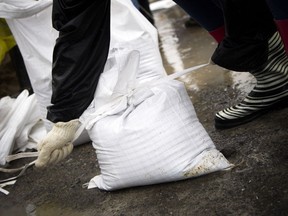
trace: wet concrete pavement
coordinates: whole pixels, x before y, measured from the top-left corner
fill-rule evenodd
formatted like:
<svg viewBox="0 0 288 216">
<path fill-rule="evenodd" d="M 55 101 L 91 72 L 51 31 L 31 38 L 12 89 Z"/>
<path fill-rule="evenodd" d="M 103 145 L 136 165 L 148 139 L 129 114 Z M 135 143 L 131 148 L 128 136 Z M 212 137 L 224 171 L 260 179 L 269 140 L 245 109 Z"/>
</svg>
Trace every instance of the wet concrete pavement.
<svg viewBox="0 0 288 216">
<path fill-rule="evenodd" d="M 255 81 L 248 73 L 237 73 L 225 70 L 216 66 L 208 66 L 180 78 L 186 85 L 199 119 L 218 148 L 236 167 L 229 171 L 215 173 L 200 177 L 183 181 L 125 189 L 112 192 L 107 192 L 96 189 L 87 190 L 81 186 L 96 175 L 100 173 L 94 150 L 90 143 L 76 147 L 68 159 L 56 165 L 45 170 L 30 169 L 13 187 L 6 188 L 11 192 L 8 196 L 0 194 L 0 215 L 16 216 L 21 215 L 73 216 L 110 215 L 191 215 L 196 216 L 209 215 L 288 215 L 288 112 L 288 108 L 278 109 L 252 122 L 242 126 L 225 130 L 215 130 L 214 125 L 214 114 L 221 109 L 238 102 L 250 91 Z M 154 11 L 154 16 L 159 33 L 160 45 L 164 63 L 168 73 L 172 73 L 196 65 L 208 62 L 216 44 L 210 36 L 199 26 L 185 28 L 184 24 L 188 17 L 177 5 L 164 10 Z"/>
</svg>

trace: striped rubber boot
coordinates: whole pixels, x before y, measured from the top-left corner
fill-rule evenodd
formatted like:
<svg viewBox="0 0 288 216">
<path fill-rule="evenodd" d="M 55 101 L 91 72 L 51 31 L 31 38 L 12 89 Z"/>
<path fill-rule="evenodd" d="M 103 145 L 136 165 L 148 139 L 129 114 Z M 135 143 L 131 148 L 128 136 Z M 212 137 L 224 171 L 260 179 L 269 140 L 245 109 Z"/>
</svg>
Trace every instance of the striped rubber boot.
<svg viewBox="0 0 288 216">
<path fill-rule="evenodd" d="M 222 129 L 229 128 L 243 124 L 249 122 L 274 108 L 280 105 L 288 105 L 288 58 L 285 52 L 284 47 L 278 32 L 270 38 L 269 43 L 269 50 L 267 63 L 260 68 L 250 73 L 256 78 L 257 82 L 256 86 L 254 88 L 243 101 L 236 105 L 218 112 L 215 117 L 215 128 Z"/>
</svg>

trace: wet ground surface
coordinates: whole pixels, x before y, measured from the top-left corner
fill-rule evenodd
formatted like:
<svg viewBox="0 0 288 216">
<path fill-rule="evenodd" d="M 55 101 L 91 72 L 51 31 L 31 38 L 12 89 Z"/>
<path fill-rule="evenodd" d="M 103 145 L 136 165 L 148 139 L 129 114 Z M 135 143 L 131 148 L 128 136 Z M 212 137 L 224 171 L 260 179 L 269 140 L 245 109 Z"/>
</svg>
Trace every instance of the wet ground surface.
<svg viewBox="0 0 288 216">
<path fill-rule="evenodd" d="M 237 73 L 224 70 L 216 66 L 208 66 L 181 78 L 186 86 L 200 121 L 208 132 L 217 147 L 236 167 L 229 171 L 215 173 L 197 178 L 176 182 L 132 188 L 111 192 L 107 192 L 96 189 L 87 190 L 81 186 L 100 172 L 94 150 L 90 143 L 76 147 L 67 160 L 45 170 L 29 169 L 25 175 L 16 182 L 15 186 L 5 188 L 11 192 L 8 196 L 0 194 L 0 216 L 40 215 L 55 216 L 62 215 L 73 216 L 110 215 L 209 215 L 276 215 L 288 215 L 288 108 L 280 109 L 273 111 L 268 114 L 245 125 L 227 130 L 215 130 L 214 125 L 214 114 L 221 109 L 238 102 L 252 87 L 255 81 L 248 73 Z M 163 54 L 163 60 L 168 73 L 179 71 L 189 67 L 207 62 L 216 45 L 208 34 L 198 25 L 186 29 L 184 24 L 188 17 L 182 10 L 175 6 L 168 9 L 154 12 L 154 16 L 159 33 L 160 43 L 160 48 Z M 1 83 L 1 91 L 6 88 Z M 1 80 L 3 76 L 3 66 L 1 72 Z M 10 92 L 17 91 L 14 87 Z"/>
</svg>

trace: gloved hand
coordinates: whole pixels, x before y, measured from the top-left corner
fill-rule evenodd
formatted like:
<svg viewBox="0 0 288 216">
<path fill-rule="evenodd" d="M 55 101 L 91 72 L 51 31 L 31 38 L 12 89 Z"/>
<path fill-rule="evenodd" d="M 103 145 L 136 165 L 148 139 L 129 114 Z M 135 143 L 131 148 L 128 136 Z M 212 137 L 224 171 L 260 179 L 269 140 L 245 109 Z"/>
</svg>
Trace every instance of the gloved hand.
<svg viewBox="0 0 288 216">
<path fill-rule="evenodd" d="M 38 143 L 37 147 L 39 155 L 34 165 L 39 168 L 43 168 L 51 164 L 55 164 L 62 160 L 66 157 L 72 152 L 73 148 L 72 141 L 77 130 L 80 125 L 80 123 L 77 118 L 76 120 L 72 120 L 68 122 L 59 122 L 54 125 L 51 131 L 47 134 L 45 138 Z"/>
</svg>

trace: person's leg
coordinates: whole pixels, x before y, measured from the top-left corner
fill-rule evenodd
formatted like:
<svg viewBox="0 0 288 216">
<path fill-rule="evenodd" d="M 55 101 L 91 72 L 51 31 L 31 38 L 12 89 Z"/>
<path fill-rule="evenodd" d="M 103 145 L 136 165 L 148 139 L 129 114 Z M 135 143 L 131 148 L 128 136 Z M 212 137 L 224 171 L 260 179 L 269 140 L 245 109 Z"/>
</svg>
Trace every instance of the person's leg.
<svg viewBox="0 0 288 216">
<path fill-rule="evenodd" d="M 212 35 L 212 36 L 218 43 L 221 42 L 225 35 L 225 32 L 223 15 L 222 11 L 213 0 L 173 0 L 182 8 L 196 21 Z"/>
<path fill-rule="evenodd" d="M 55 123 L 60 121 L 65 122 L 79 118 L 89 105 L 94 98 L 94 94 L 97 86 L 100 75 L 103 71 L 108 55 L 110 40 L 110 0 L 93 1 L 87 0 L 54 0 L 53 5 L 53 12 L 52 16 L 53 22 L 53 27 L 59 31 L 59 36 L 54 47 L 52 75 L 52 96 L 51 101 L 53 105 L 48 107 L 47 119 Z"/>
<path fill-rule="evenodd" d="M 241 72 L 246 71 L 255 70 L 267 61 L 268 40 L 277 30 L 271 13 L 264 0 L 219 0 L 223 13 L 225 21 L 225 26 L 226 34 L 224 39 L 219 44 L 211 58 L 213 62 L 220 66 L 230 70 L 241 71 Z M 258 9 L 258 13 L 254 12 Z"/>
<path fill-rule="evenodd" d="M 285 53 L 284 47 L 274 22 L 273 17 L 268 8 L 264 0 L 236 0 L 232 1 L 228 0 L 222 0 L 226 4 L 224 8 L 225 20 L 227 20 L 227 35 L 221 44 L 217 48 L 212 57 L 212 61 L 221 66 L 233 70 L 244 71 L 248 71 L 256 78 L 257 83 L 253 90 L 239 104 L 225 109 L 217 113 L 215 117 L 215 124 L 216 128 L 227 128 L 243 124 L 248 122 L 276 107 L 288 103 L 288 59 Z"/>
<path fill-rule="evenodd" d="M 254 119 L 264 113 L 276 106 L 287 101 L 288 93 L 288 86 L 287 57 L 283 53 L 283 46 L 279 34 L 275 33 L 276 29 L 271 13 L 264 0 L 206 0 L 202 1 L 194 0 L 174 0 L 180 6 L 194 19 L 201 25 L 214 37 L 219 44 L 212 57 L 213 62 L 224 68 L 236 71 L 248 71 L 256 77 L 257 81 L 257 85 L 241 103 L 237 105 L 223 110 L 217 113 L 215 117 L 215 124 L 216 128 L 227 128 L 243 124 Z M 223 30 L 225 25 L 225 31 L 221 31 L 221 25 Z M 213 34 L 215 30 L 217 34 Z"/>
<path fill-rule="evenodd" d="M 274 17 L 276 25 L 277 25 L 278 29 L 279 32 L 285 47 L 286 52 L 288 55 L 288 1 L 286 0 L 266 0 L 269 7 Z"/>
<path fill-rule="evenodd" d="M 256 85 L 252 91 L 245 97 L 243 101 L 236 105 L 225 109 L 216 113 L 215 118 L 215 128 L 222 129 L 229 128 L 243 124 L 249 122 L 271 110 L 280 105 L 284 105 L 288 104 L 288 59 L 284 49 L 284 47 L 278 32 L 269 40 L 269 50 L 268 59 L 266 63 L 262 66 L 255 70 L 251 70 L 250 73 L 255 77 L 257 81 Z"/>
</svg>

